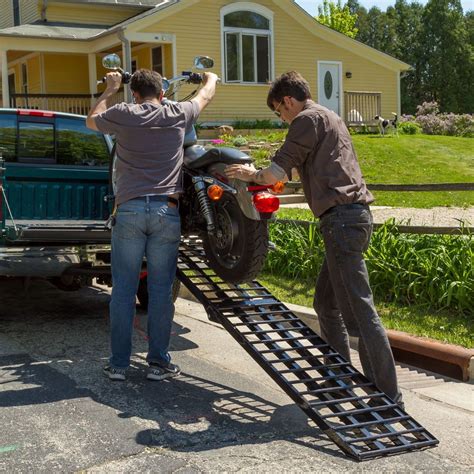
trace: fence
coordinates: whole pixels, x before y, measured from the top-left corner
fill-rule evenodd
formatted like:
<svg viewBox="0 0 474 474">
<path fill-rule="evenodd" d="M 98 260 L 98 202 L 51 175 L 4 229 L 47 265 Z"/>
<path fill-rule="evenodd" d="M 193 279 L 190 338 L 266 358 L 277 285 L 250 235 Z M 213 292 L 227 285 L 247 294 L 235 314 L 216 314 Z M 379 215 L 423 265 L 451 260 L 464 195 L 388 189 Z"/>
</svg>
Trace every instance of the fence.
<svg viewBox="0 0 474 474">
<path fill-rule="evenodd" d="M 344 99 L 345 121 L 348 126 L 375 125 L 374 117 L 377 115 L 381 115 L 381 93 L 369 92 L 345 91 L 344 94 Z"/>
</svg>

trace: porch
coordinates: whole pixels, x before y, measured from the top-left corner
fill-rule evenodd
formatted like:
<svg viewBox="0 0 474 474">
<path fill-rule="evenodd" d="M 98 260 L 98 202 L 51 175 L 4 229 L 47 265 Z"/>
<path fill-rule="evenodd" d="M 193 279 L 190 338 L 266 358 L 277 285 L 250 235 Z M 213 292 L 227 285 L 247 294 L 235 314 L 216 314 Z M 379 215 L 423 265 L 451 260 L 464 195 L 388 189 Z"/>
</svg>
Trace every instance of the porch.
<svg viewBox="0 0 474 474">
<path fill-rule="evenodd" d="M 381 115 L 381 106 L 382 94 L 378 92 L 352 91 L 344 91 L 344 119 L 348 127 L 374 126 L 378 122 L 373 118 L 377 115 Z"/>
<path fill-rule="evenodd" d="M 36 109 L 87 115 L 91 106 L 100 95 L 100 93 L 90 94 L 24 94 L 12 93 L 10 97 L 9 107 L 21 109 Z M 381 114 L 381 104 L 382 94 L 378 92 L 344 91 L 344 119 L 348 127 L 376 126 L 374 117 Z M 122 89 L 116 94 L 110 98 L 107 104 L 109 107 L 125 100 L 124 90 Z"/>
</svg>

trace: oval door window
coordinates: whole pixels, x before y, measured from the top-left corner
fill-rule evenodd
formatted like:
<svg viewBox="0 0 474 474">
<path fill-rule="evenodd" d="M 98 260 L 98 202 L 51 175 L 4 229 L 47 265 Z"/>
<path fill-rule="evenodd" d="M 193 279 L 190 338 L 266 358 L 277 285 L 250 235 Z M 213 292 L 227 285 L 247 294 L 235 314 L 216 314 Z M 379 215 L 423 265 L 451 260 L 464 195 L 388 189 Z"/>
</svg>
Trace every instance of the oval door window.
<svg viewBox="0 0 474 474">
<path fill-rule="evenodd" d="M 325 95 L 328 100 L 331 98 L 333 90 L 333 80 L 330 71 L 327 71 L 324 78 L 324 87 Z"/>
</svg>

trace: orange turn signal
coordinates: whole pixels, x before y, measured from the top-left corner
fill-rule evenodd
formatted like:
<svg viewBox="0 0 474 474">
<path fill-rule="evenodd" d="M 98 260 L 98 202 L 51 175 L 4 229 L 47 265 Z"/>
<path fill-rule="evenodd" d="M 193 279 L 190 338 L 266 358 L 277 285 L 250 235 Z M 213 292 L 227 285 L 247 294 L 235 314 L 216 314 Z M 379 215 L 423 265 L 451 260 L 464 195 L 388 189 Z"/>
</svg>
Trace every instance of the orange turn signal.
<svg viewBox="0 0 474 474">
<path fill-rule="evenodd" d="M 278 182 L 271 186 L 272 191 L 277 194 L 281 194 L 284 190 L 285 186 L 285 183 L 281 181 L 278 181 Z"/>
<path fill-rule="evenodd" d="M 223 188 L 218 185 L 214 184 L 214 185 L 209 186 L 207 190 L 207 193 L 209 197 L 212 201 L 216 201 L 220 200 L 224 192 Z"/>
</svg>

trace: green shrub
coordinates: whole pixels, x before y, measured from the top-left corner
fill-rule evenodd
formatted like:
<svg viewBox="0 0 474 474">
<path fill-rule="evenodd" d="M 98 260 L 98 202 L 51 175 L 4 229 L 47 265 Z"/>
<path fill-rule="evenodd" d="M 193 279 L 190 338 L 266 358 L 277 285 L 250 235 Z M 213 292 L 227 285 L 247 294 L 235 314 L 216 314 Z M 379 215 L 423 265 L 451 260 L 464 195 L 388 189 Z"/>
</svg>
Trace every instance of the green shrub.
<svg viewBox="0 0 474 474">
<path fill-rule="evenodd" d="M 256 120 L 237 120 L 231 123 L 232 127 L 237 130 L 247 129 L 251 130 L 262 129 L 277 129 L 286 128 L 289 126 L 283 122 L 266 119 L 258 119 Z"/>
<path fill-rule="evenodd" d="M 420 125 L 415 122 L 411 121 L 405 121 L 407 122 L 403 122 L 398 125 L 398 129 L 400 133 L 408 135 L 413 135 L 421 133 L 422 130 Z"/>
<path fill-rule="evenodd" d="M 474 315 L 474 235 L 467 232 L 461 235 L 434 235 L 400 234 L 392 220 L 375 231 L 366 257 L 366 261 L 374 294 L 381 300 L 398 303 L 424 305 L 432 310 L 451 309 Z M 270 225 L 270 240 L 276 244 L 277 249 L 269 253 L 265 266 L 265 270 L 275 275 L 280 275 L 297 279 L 310 279 L 315 280 L 324 257 L 324 248 L 318 226 L 314 224 L 305 226 L 291 223 L 277 223 Z"/>
<path fill-rule="evenodd" d="M 245 146 L 248 144 L 248 140 L 244 137 L 240 135 L 239 135 L 234 138 L 232 144 L 234 145 L 232 146 L 239 147 Z"/>
</svg>

